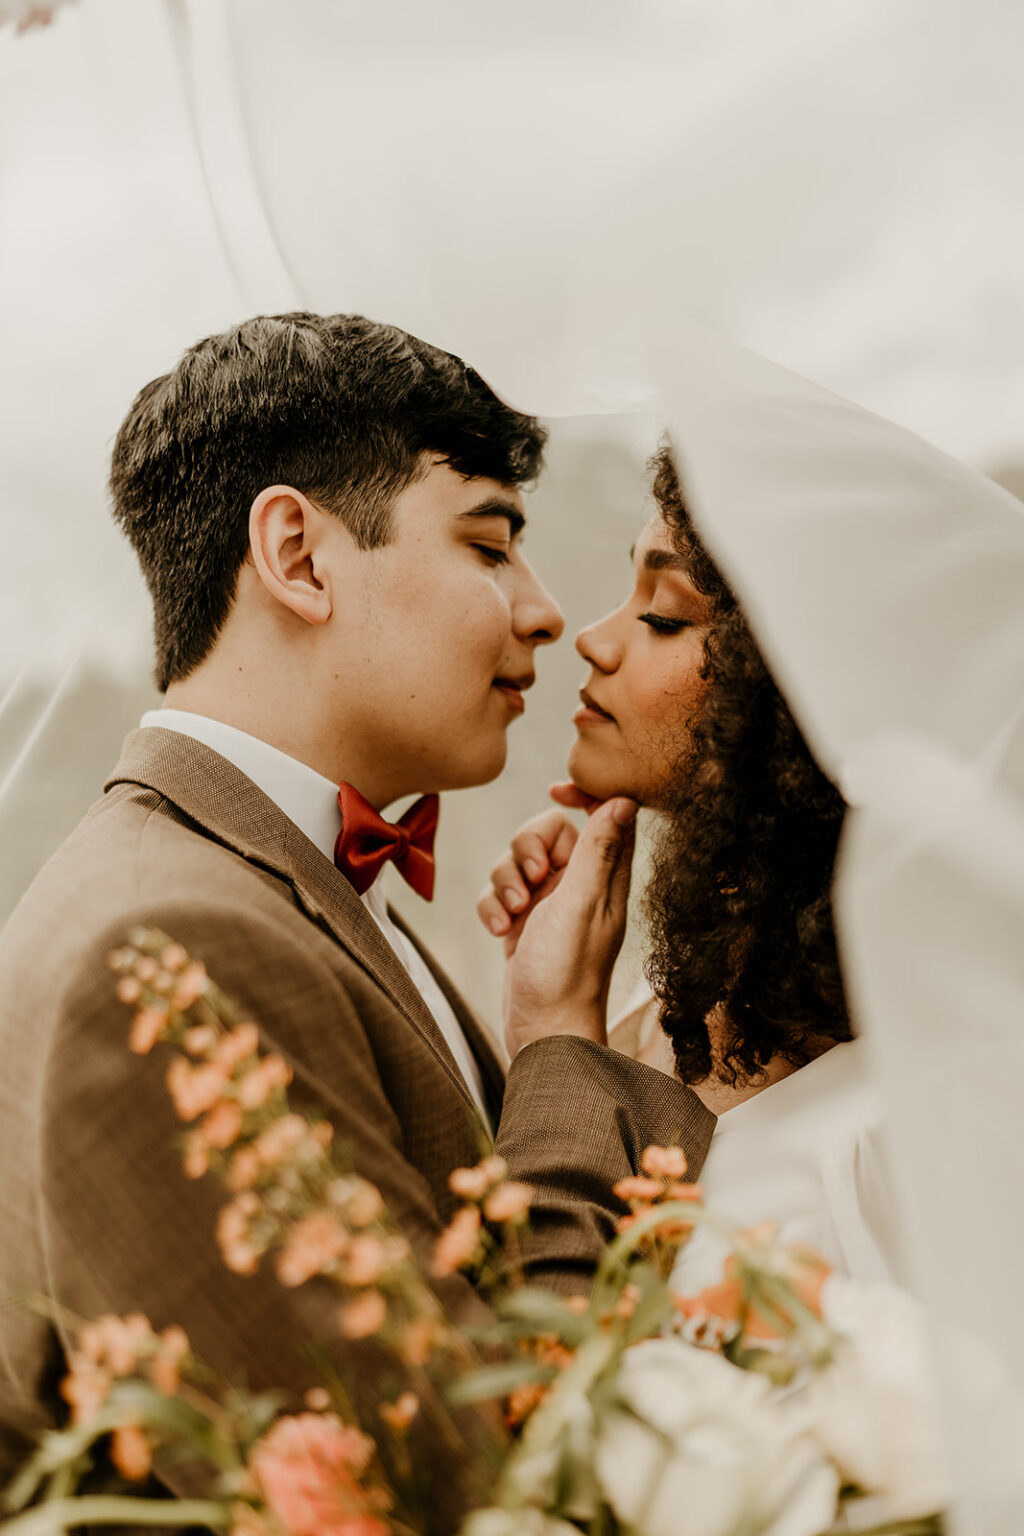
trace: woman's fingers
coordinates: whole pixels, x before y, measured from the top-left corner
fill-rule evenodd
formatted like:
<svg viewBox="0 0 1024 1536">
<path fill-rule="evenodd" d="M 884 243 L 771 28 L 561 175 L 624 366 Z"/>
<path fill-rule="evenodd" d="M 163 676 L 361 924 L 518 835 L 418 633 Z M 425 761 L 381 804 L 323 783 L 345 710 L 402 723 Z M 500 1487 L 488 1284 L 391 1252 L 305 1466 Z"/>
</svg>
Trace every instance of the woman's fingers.
<svg viewBox="0 0 1024 1536">
<path fill-rule="evenodd" d="M 603 802 L 598 798 L 590 795 L 580 789 L 572 781 L 556 782 L 549 787 L 549 796 L 559 804 L 572 809 L 582 809 L 589 815 Z"/>
<path fill-rule="evenodd" d="M 481 921 L 490 932 L 497 936 L 502 936 L 510 930 L 513 920 L 507 908 L 497 895 L 492 887 L 488 886 L 477 901 L 477 912 Z"/>
<path fill-rule="evenodd" d="M 578 836 L 577 829 L 561 811 L 552 810 L 532 819 L 523 826 L 512 840 L 511 850 L 518 868 L 531 884 L 538 885 L 553 871 L 564 868 L 568 862 Z"/>
</svg>

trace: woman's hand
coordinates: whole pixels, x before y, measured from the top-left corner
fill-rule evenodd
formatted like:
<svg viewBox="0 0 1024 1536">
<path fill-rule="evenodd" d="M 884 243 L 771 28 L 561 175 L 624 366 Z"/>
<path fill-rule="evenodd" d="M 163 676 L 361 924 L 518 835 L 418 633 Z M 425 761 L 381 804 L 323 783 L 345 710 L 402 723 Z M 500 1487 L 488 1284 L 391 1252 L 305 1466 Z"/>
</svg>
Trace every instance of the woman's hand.
<svg viewBox="0 0 1024 1536">
<path fill-rule="evenodd" d="M 505 1037 L 510 1057 L 528 1043 L 556 1034 L 573 1034 L 606 1044 L 606 1011 L 611 972 L 624 936 L 637 805 L 620 797 L 596 806 L 581 834 L 559 812 L 550 812 L 527 823 L 516 836 L 509 854 L 495 868 L 499 888 L 518 897 L 499 900 L 493 888 L 481 898 L 478 911 L 489 926 L 504 912 L 506 923 Z"/>
</svg>

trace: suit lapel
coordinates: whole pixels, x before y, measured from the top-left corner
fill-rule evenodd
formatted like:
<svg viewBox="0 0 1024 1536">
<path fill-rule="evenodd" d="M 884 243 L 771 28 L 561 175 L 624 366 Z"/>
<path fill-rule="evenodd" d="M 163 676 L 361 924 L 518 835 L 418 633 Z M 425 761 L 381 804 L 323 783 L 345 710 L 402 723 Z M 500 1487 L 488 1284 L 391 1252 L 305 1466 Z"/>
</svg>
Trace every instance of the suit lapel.
<svg viewBox="0 0 1024 1536">
<path fill-rule="evenodd" d="M 118 783 L 132 783 L 155 790 L 182 811 L 201 833 L 233 850 L 248 861 L 286 881 L 309 917 L 327 930 L 368 973 L 443 1064 L 457 1089 L 477 1115 L 477 1107 L 440 1029 L 407 972 L 349 882 L 249 778 L 212 748 L 178 732 L 148 726 L 127 737 L 119 764 L 104 786 L 106 792 Z M 465 1007 L 456 1007 L 454 990 L 446 978 L 437 977 L 462 1022 Z M 475 1049 L 480 1027 L 473 1022 L 470 1044 Z"/>
</svg>

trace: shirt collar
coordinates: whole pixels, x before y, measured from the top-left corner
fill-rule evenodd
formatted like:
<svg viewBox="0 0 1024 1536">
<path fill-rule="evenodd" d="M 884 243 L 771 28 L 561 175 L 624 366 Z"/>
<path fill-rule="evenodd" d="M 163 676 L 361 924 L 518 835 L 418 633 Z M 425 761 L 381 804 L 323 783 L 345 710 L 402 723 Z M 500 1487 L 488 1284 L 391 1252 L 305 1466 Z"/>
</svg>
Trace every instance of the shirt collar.
<svg viewBox="0 0 1024 1536">
<path fill-rule="evenodd" d="M 163 708 L 147 711 L 139 722 L 143 728 L 154 727 L 176 731 L 204 743 L 238 768 L 291 820 L 328 860 L 333 861 L 335 842 L 341 827 L 341 815 L 337 800 L 338 786 L 305 764 L 262 740 L 216 719 L 181 710 Z"/>
</svg>

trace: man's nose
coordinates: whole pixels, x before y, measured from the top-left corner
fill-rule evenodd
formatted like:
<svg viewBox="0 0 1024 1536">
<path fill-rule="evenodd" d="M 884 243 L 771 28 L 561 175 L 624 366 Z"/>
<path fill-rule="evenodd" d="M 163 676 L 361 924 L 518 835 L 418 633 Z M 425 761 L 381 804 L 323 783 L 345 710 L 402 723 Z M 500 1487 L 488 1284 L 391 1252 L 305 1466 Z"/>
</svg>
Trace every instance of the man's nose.
<svg viewBox="0 0 1024 1536">
<path fill-rule="evenodd" d="M 515 613 L 515 629 L 518 636 L 536 645 L 553 643 L 563 634 L 565 626 L 565 617 L 557 603 L 532 570 L 528 568 L 524 573 L 524 584 L 517 601 Z"/>
</svg>

